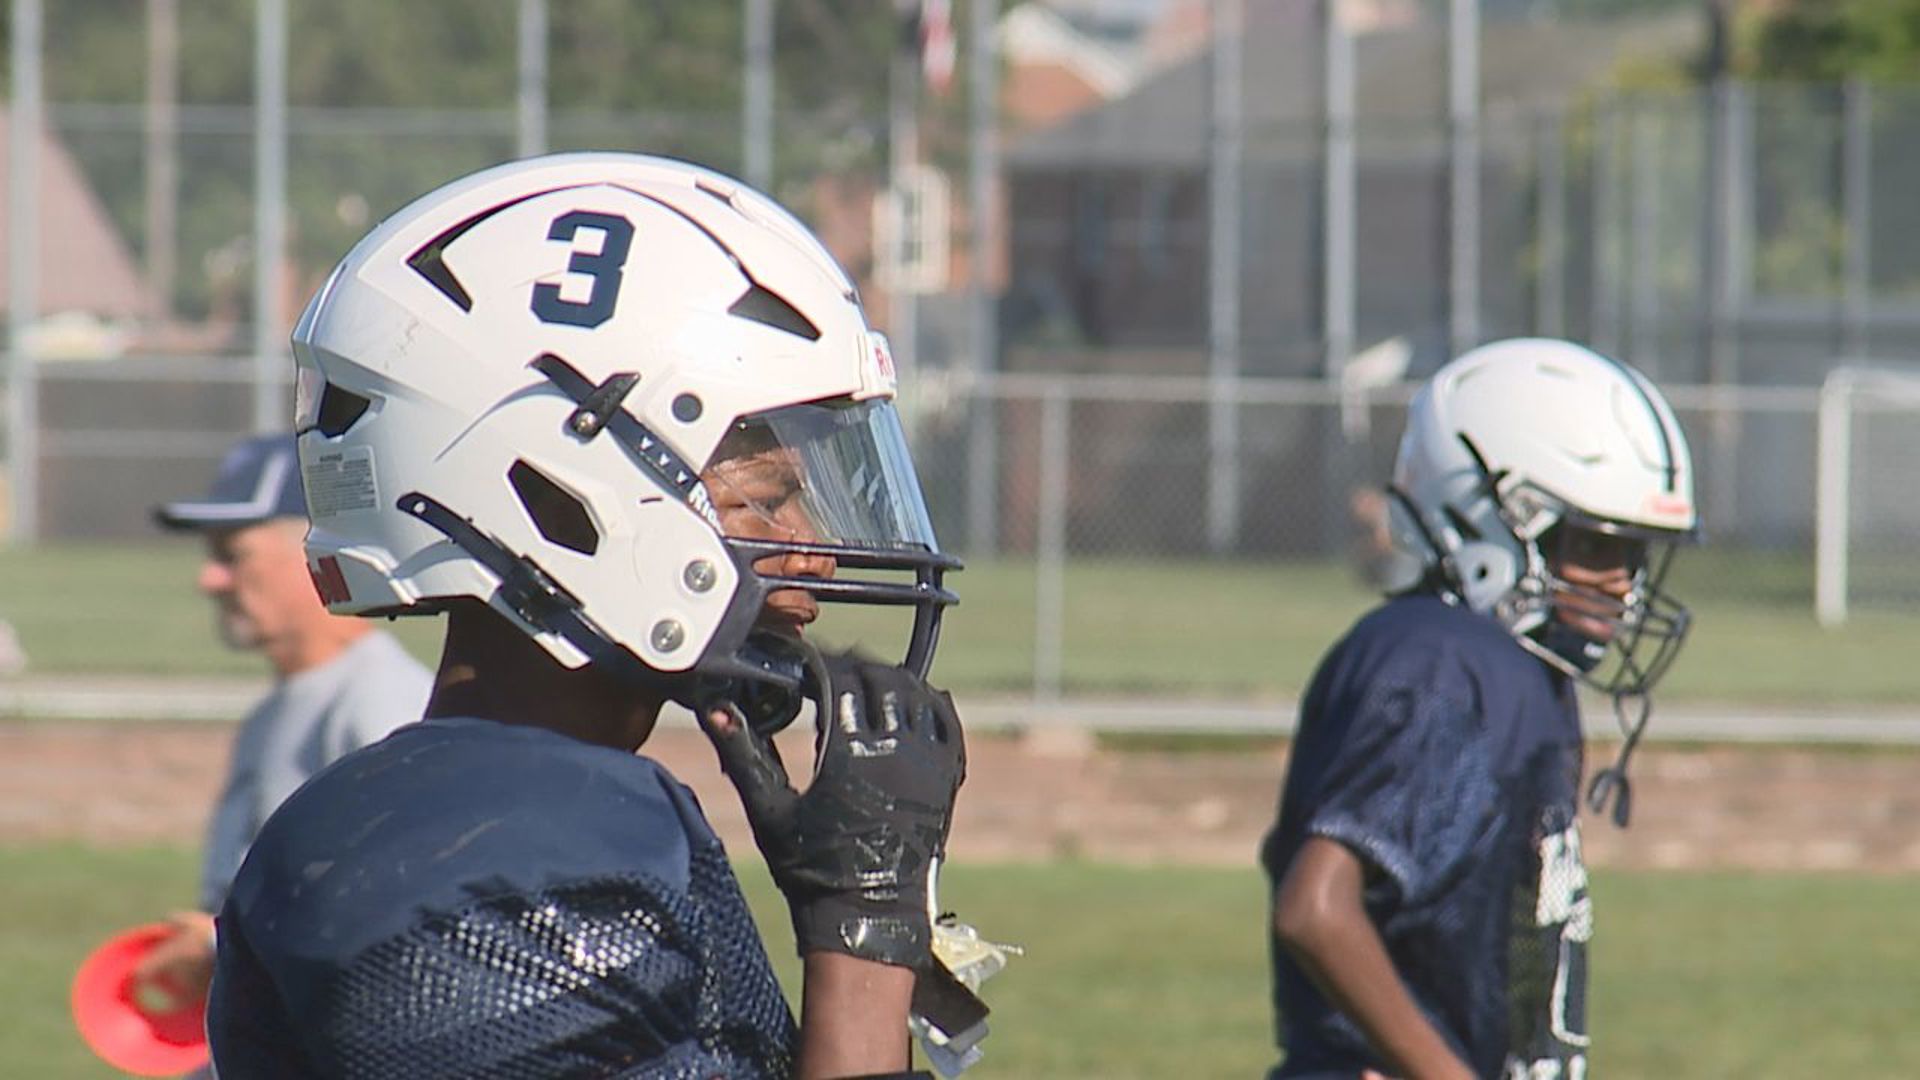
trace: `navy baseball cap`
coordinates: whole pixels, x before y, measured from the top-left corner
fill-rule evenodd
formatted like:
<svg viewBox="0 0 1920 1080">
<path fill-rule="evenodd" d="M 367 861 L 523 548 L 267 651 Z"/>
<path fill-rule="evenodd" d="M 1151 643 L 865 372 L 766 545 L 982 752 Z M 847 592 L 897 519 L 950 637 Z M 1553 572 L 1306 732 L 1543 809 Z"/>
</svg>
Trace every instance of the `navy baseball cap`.
<svg viewBox="0 0 1920 1080">
<path fill-rule="evenodd" d="M 154 519 L 165 529 L 184 530 L 235 528 L 285 516 L 306 517 L 306 506 L 293 435 L 283 433 L 246 438 L 231 448 L 222 460 L 208 496 L 202 500 L 165 503 L 153 508 Z"/>
</svg>

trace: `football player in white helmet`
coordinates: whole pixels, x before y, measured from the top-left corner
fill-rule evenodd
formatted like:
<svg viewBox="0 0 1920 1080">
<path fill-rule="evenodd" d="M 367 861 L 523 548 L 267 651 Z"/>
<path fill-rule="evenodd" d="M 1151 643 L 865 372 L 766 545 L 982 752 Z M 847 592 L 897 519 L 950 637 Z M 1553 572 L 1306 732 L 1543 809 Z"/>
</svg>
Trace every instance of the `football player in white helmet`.
<svg viewBox="0 0 1920 1080">
<path fill-rule="evenodd" d="M 1273 1076 L 1385 1074 L 1430 1077 L 1584 1075 L 1586 951 L 1592 921 L 1577 827 L 1583 747 L 1575 681 L 1612 695 L 1627 736 L 1618 764 L 1599 775 L 1588 796 L 1597 811 L 1611 794 L 1617 823 L 1627 822 L 1626 759 L 1645 721 L 1647 694 L 1671 663 L 1689 627 L 1688 610 L 1661 589 L 1674 548 L 1697 539 L 1689 448 L 1667 402 L 1648 379 L 1625 365 L 1567 341 L 1520 338 L 1477 347 L 1439 370 L 1412 402 L 1389 490 L 1394 538 L 1415 571 L 1327 653 L 1305 698 L 1279 810 L 1261 856 L 1272 883 L 1274 998 L 1284 1059 Z"/>
<path fill-rule="evenodd" d="M 964 740 L 950 698 L 926 685 L 954 559 L 938 550 L 893 403 L 895 374 L 884 339 L 868 327 L 851 282 L 807 228 L 770 200 L 728 178 L 682 162 L 630 154 L 578 152 L 494 167 L 423 196 L 361 240 L 311 302 L 294 333 L 300 459 L 312 522 L 306 549 L 318 592 L 336 614 L 448 613 L 446 649 L 425 719 L 316 778 L 267 824 L 221 918 L 220 963 L 209 1024 L 217 1067 L 226 1076 L 882 1075 L 908 1070 L 908 1000 L 951 1033 L 980 1008 L 930 956 L 932 885 L 964 769 Z M 697 709 L 791 909 L 805 971 L 802 1022 L 792 1021 L 719 844 L 688 791 L 638 749 L 669 699 Z M 916 619 L 896 663 L 820 655 L 803 635 L 824 600 L 913 607 Z M 796 793 L 768 739 L 812 697 L 818 704 L 814 782 Z"/>
</svg>

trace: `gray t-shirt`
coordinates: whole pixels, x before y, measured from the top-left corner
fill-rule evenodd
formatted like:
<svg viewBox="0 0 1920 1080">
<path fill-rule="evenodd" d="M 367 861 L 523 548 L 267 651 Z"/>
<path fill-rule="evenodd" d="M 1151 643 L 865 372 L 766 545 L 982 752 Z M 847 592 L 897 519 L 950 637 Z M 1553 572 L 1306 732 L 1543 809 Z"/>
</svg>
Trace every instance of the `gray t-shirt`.
<svg viewBox="0 0 1920 1080">
<path fill-rule="evenodd" d="M 281 680 L 241 723 L 233 742 L 227 779 L 208 826 L 200 899 L 201 911 L 218 911 L 256 833 L 272 812 L 316 771 L 352 750 L 376 741 L 398 726 L 421 719 L 430 689 L 432 676 L 388 634 L 377 630 L 362 637 L 327 663 Z"/>
</svg>

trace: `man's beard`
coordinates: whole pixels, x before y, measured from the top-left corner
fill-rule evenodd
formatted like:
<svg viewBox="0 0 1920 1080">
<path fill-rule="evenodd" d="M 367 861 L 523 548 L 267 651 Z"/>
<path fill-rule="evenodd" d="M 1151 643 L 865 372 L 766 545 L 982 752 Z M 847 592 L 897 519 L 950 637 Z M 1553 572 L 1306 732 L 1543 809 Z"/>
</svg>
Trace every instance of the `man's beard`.
<svg viewBox="0 0 1920 1080">
<path fill-rule="evenodd" d="M 252 651 L 258 649 L 264 640 L 258 623 L 246 614 L 230 604 L 221 603 L 216 605 L 216 629 L 221 640 L 231 649 L 238 651 Z"/>
</svg>

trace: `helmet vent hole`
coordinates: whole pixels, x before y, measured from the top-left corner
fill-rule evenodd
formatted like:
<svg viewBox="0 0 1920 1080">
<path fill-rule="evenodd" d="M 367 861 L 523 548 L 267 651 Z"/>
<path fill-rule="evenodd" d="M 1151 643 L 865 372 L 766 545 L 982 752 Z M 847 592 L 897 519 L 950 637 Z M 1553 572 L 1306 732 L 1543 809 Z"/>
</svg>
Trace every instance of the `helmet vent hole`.
<svg viewBox="0 0 1920 1080">
<path fill-rule="evenodd" d="M 598 545 L 598 535 L 585 506 L 578 498 L 523 461 L 516 461 L 509 469 L 508 478 L 533 524 L 543 537 L 554 544 L 585 555 L 594 555 Z"/>
<path fill-rule="evenodd" d="M 471 313 L 473 306 L 472 297 L 461 282 L 446 265 L 443 257 L 445 249 L 469 230 L 493 215 L 534 195 L 529 195 L 487 209 L 453 226 L 427 242 L 407 259 L 408 265 L 464 312 Z"/>
<path fill-rule="evenodd" d="M 366 413 L 371 403 L 369 399 L 328 383 L 323 390 L 314 428 L 330 438 L 337 437 L 345 433 Z"/>
<path fill-rule="evenodd" d="M 810 320 L 779 295 L 755 283 L 729 309 L 729 314 L 757 322 L 814 341 L 821 337 L 821 332 Z"/>
</svg>

